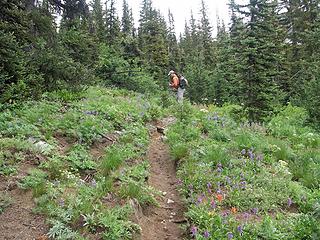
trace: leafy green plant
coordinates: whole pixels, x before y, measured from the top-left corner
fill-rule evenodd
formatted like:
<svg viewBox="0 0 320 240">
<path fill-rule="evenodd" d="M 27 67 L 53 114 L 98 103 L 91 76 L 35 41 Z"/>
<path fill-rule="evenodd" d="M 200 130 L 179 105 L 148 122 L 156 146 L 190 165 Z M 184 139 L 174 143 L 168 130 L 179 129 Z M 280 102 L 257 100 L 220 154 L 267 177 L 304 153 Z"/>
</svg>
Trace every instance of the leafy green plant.
<svg viewBox="0 0 320 240">
<path fill-rule="evenodd" d="M 123 198 L 130 198 L 138 200 L 138 202 L 142 205 L 150 204 L 157 205 L 157 202 L 153 195 L 155 192 L 150 187 L 146 186 L 145 187 L 145 183 L 141 183 L 133 181 L 134 180 L 129 180 L 129 181 L 122 183 L 122 184 L 119 190 L 119 196 Z"/>
<path fill-rule="evenodd" d="M 99 214 L 98 215 L 98 219 L 99 225 L 105 228 L 106 230 L 103 234 L 103 239 L 108 240 L 132 239 L 132 233 L 137 231 L 140 229 L 139 226 L 127 220 L 126 220 L 129 215 L 132 211 L 132 209 L 127 205 L 123 206 L 125 207 L 118 207 L 111 209 L 107 209 Z"/>
<path fill-rule="evenodd" d="M 42 195 L 47 192 L 46 186 L 46 182 L 47 174 L 41 170 L 37 169 L 32 169 L 28 176 L 22 179 L 22 181 L 18 183 L 18 186 L 23 189 L 32 189 L 33 195 L 34 197 L 38 197 Z"/>
<path fill-rule="evenodd" d="M 11 197 L 6 193 L 1 193 L 0 198 L 0 214 L 4 212 L 6 208 L 10 206 L 11 205 L 13 201 Z"/>
</svg>

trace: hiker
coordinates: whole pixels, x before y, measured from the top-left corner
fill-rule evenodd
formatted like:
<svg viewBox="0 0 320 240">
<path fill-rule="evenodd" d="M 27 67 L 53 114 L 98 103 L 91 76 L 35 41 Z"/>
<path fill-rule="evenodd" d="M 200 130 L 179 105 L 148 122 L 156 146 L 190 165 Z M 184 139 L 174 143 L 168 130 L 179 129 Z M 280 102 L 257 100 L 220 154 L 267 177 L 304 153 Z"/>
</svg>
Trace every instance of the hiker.
<svg viewBox="0 0 320 240">
<path fill-rule="evenodd" d="M 177 93 L 177 100 L 178 102 L 182 102 L 183 101 L 183 97 L 185 90 L 185 89 L 188 85 L 189 88 L 188 80 L 185 77 L 180 74 L 177 74 L 179 81 L 179 85 Z"/>
<path fill-rule="evenodd" d="M 181 75 L 176 73 L 175 71 L 171 70 L 168 75 L 169 77 L 170 75 L 170 81 L 169 85 L 174 92 L 177 92 L 177 100 L 178 102 L 182 102 L 183 100 L 183 95 L 185 91 L 185 87 L 188 86 L 189 86 L 187 79 L 186 79 Z"/>
</svg>

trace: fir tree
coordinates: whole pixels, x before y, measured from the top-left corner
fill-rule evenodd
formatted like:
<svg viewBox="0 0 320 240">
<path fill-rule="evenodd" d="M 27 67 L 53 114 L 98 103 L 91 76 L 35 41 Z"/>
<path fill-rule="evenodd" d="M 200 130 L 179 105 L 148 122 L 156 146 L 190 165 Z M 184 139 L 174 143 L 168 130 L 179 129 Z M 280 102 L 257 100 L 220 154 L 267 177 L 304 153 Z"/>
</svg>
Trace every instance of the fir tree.
<svg viewBox="0 0 320 240">
<path fill-rule="evenodd" d="M 120 22 L 118 18 L 116 9 L 115 4 L 116 4 L 115 0 L 107 0 L 106 3 L 106 23 L 107 39 L 107 43 L 111 46 L 115 46 L 117 49 L 116 45 L 118 45 L 120 36 Z"/>
</svg>

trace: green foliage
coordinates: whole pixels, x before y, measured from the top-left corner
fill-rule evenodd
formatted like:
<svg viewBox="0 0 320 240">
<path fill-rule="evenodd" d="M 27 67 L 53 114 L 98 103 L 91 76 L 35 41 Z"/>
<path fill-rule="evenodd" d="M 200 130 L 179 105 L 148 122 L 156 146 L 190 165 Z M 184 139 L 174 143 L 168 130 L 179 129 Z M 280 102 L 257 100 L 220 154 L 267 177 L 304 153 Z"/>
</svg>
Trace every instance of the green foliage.
<svg viewBox="0 0 320 240">
<path fill-rule="evenodd" d="M 108 176 L 110 172 L 110 171 L 115 170 L 122 164 L 126 157 L 126 154 L 122 148 L 118 148 L 120 147 L 118 146 L 110 148 L 109 148 L 106 153 L 99 166 L 99 171 L 101 172 L 102 176 Z"/>
<path fill-rule="evenodd" d="M 72 147 L 69 151 L 66 157 L 66 160 L 70 162 L 72 171 L 73 170 L 86 170 L 95 169 L 96 165 L 96 164 L 92 159 L 88 151 L 84 146 L 77 144 L 76 144 L 72 146 Z"/>
<path fill-rule="evenodd" d="M 255 239 L 259 238 L 272 239 L 310 239 L 319 235 L 318 202 L 319 177 L 318 171 L 319 153 L 317 149 L 312 147 L 304 137 L 281 131 L 289 125 L 295 129 L 296 133 L 309 133 L 310 137 L 316 139 L 317 135 L 313 133 L 312 129 L 304 127 L 306 116 L 306 111 L 300 108 L 289 108 L 285 109 L 272 119 L 267 130 L 262 124 L 252 123 L 238 123 L 239 117 L 234 120 L 226 107 L 209 106 L 208 110 L 203 107 L 191 114 L 188 121 L 183 124 L 178 122 L 170 127 L 167 132 L 168 141 L 172 156 L 176 157 L 175 146 L 188 146 L 188 153 L 178 165 L 178 176 L 180 180 L 180 190 L 186 199 L 188 206 L 186 214 L 190 221 L 191 231 L 196 239 L 221 239 L 233 236 L 234 239 Z M 189 137 L 185 130 L 198 133 Z M 227 140 L 223 138 L 218 136 L 225 136 Z"/>
<path fill-rule="evenodd" d="M 137 231 L 140 227 L 126 220 L 126 219 L 132 210 L 129 206 L 125 206 L 123 207 L 119 207 L 111 210 L 107 210 L 99 214 L 99 224 L 102 226 L 107 229 L 103 234 L 103 239 L 117 240 L 120 239 L 131 239 L 132 237 L 132 232 Z"/>
<path fill-rule="evenodd" d="M 5 210 L 5 209 L 11 205 L 13 201 L 11 197 L 6 193 L 1 193 L 0 200 L 0 216 Z"/>
<path fill-rule="evenodd" d="M 117 52 L 113 49 L 105 45 L 101 45 L 100 50 L 99 58 L 96 69 L 98 75 L 106 86 L 114 86 L 143 93 L 153 93 L 157 92 L 159 87 L 150 75 L 144 70 L 140 68 L 134 63 L 130 63 Z"/>
<path fill-rule="evenodd" d="M 34 198 L 35 197 L 38 197 L 42 195 L 47 191 L 46 186 L 46 181 L 47 175 L 46 173 L 42 171 L 37 169 L 33 169 L 28 176 L 27 176 L 19 183 L 19 187 L 23 189 L 32 189 Z"/>
<path fill-rule="evenodd" d="M 73 239 L 80 240 L 82 239 L 79 234 L 73 231 L 72 229 L 62 222 L 58 221 L 54 221 L 50 224 L 54 225 L 49 229 L 48 235 L 51 239 L 52 238 L 59 240 L 69 240 Z"/>
<path fill-rule="evenodd" d="M 153 190 L 144 183 L 138 182 L 131 180 L 127 181 L 129 182 L 124 182 L 121 186 L 119 190 L 119 196 L 122 198 L 126 198 L 135 199 L 140 203 L 138 204 L 145 205 L 150 204 L 157 205 L 157 202 L 155 198 L 152 193 L 153 193 Z"/>
</svg>

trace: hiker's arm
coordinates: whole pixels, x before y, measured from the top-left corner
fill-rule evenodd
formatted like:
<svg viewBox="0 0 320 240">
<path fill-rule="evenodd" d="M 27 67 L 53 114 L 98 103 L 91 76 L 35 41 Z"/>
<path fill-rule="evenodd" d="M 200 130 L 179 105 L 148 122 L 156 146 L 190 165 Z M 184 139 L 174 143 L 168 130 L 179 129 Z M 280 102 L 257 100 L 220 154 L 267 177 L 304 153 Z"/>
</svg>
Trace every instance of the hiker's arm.
<svg viewBox="0 0 320 240">
<path fill-rule="evenodd" d="M 189 84 L 187 79 L 185 79 L 187 87 L 188 86 L 189 88 Z"/>
</svg>

